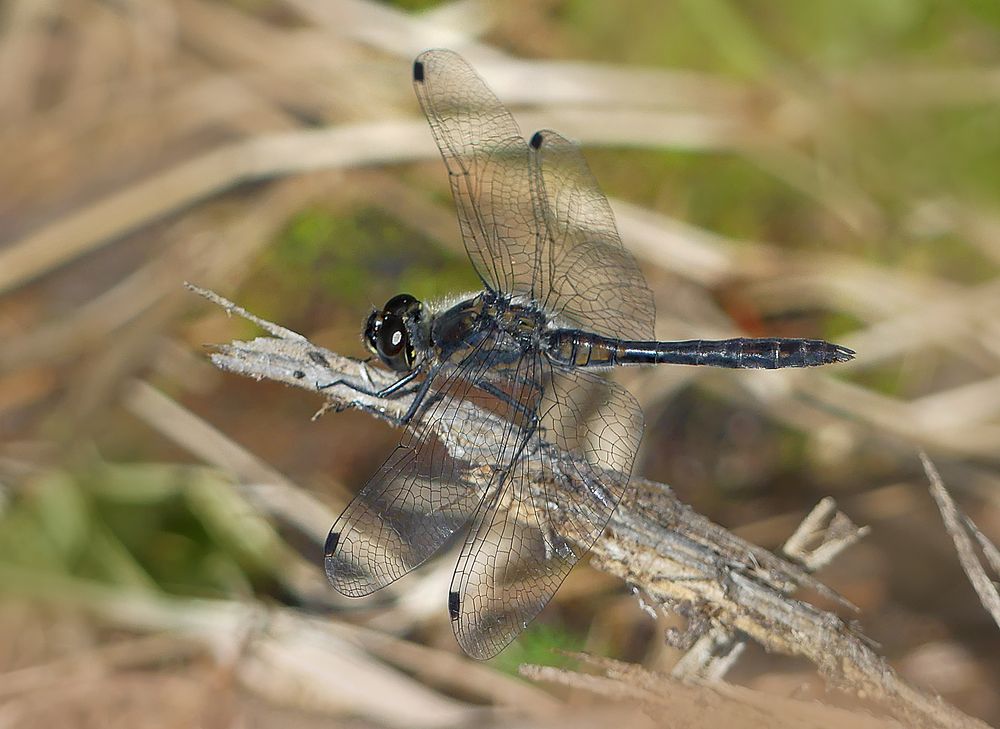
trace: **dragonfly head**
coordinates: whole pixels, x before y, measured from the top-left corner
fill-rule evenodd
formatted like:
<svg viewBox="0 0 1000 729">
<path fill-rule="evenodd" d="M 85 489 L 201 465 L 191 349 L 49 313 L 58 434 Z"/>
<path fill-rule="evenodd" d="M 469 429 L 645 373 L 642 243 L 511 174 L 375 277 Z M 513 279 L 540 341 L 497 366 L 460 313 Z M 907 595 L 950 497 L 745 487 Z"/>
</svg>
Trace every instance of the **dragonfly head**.
<svg viewBox="0 0 1000 729">
<path fill-rule="evenodd" d="M 413 369 L 417 355 L 415 344 L 423 314 L 423 303 L 408 294 L 399 294 L 390 299 L 381 310 L 374 309 L 367 319 L 363 334 L 365 346 L 387 366 L 396 372 L 407 372 Z"/>
</svg>

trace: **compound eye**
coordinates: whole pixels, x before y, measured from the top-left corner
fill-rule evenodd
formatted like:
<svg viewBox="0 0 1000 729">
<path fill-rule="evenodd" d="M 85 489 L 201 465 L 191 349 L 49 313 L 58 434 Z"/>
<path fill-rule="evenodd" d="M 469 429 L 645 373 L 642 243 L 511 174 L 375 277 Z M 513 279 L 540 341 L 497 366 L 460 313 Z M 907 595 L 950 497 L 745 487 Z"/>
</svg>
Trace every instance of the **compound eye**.
<svg viewBox="0 0 1000 729">
<path fill-rule="evenodd" d="M 396 316 L 385 316 L 377 333 L 377 346 L 379 355 L 388 366 L 397 371 L 405 371 L 409 369 L 413 359 L 412 349 L 409 340 L 409 335 L 401 318 Z"/>
<path fill-rule="evenodd" d="M 382 313 L 376 310 L 373 310 L 366 321 L 363 333 L 363 340 L 367 349 L 374 354 L 379 354 L 378 350 L 379 344 L 378 339 L 380 330 L 382 326 Z"/>
<path fill-rule="evenodd" d="M 412 317 L 419 318 L 422 307 L 422 303 L 409 294 L 399 294 L 390 299 L 386 304 L 383 310 L 386 315 L 393 315 L 401 317 L 414 316 Z"/>
<path fill-rule="evenodd" d="M 385 318 L 382 325 L 379 330 L 378 335 L 380 352 L 387 356 L 391 357 L 396 355 L 405 347 L 406 334 L 402 320 L 397 317 L 391 316 Z"/>
</svg>

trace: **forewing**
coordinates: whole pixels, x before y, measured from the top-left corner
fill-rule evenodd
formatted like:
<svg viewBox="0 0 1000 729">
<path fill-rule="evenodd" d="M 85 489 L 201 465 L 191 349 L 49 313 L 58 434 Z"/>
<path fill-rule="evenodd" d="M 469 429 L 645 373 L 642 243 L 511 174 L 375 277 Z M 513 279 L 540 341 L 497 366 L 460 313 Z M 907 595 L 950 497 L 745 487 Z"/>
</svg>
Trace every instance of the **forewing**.
<svg viewBox="0 0 1000 729">
<path fill-rule="evenodd" d="M 445 50 L 432 50 L 419 55 L 414 64 L 414 88 L 448 170 L 463 240 L 474 267 L 487 288 L 509 294 L 525 294 L 534 298 L 540 230 L 544 220 L 531 191 L 531 157 L 527 144 L 512 116 L 470 66 L 458 54 Z"/>
<path fill-rule="evenodd" d="M 541 278 L 545 280 L 543 303 L 547 309 L 599 334 L 626 339 L 654 340 L 655 309 L 652 294 L 633 256 L 621 243 L 611 208 L 593 176 L 578 145 L 550 130 L 535 133 L 530 144 L 533 161 L 534 187 L 545 221 L 548 239 L 541 255 Z"/>
<path fill-rule="evenodd" d="M 574 371 L 550 376 L 540 406 L 541 428 L 531 435 L 521 455 L 478 511 L 458 562 L 449 596 L 449 610 L 457 640 L 468 654 L 481 660 L 494 656 L 510 643 L 545 606 L 574 565 L 586 553 L 603 530 L 628 488 L 628 479 L 643 430 L 641 409 L 626 390 L 590 372 Z"/>
<path fill-rule="evenodd" d="M 325 549 L 325 569 L 330 582 L 342 594 L 353 597 L 365 596 L 395 581 L 428 559 L 455 530 L 466 524 L 487 493 L 496 464 L 511 460 L 510 447 L 520 439 L 518 429 L 525 406 L 513 397 L 499 398 L 478 386 L 487 373 L 496 340 L 488 336 L 477 346 L 470 349 L 456 366 L 446 366 L 434 380 L 422 408 L 404 434 L 399 445 L 343 512 L 331 529 Z"/>
</svg>

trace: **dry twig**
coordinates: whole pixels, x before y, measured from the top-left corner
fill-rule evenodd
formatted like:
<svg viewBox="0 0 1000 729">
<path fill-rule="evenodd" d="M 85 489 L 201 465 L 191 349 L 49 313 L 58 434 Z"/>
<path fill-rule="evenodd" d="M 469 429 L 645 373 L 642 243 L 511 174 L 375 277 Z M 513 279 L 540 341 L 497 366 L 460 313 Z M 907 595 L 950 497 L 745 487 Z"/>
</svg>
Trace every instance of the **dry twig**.
<svg viewBox="0 0 1000 729">
<path fill-rule="evenodd" d="M 953 540 L 962 566 L 983 605 L 1000 627 L 1000 594 L 993 579 L 1000 578 L 1000 552 L 978 528 L 971 519 L 960 510 L 948 492 L 937 470 L 925 452 L 921 450 L 920 457 L 925 471 L 931 484 L 930 489 L 944 520 L 945 526 Z M 996 575 L 992 580 L 977 557 L 970 534 L 976 538 L 987 562 Z"/>
</svg>

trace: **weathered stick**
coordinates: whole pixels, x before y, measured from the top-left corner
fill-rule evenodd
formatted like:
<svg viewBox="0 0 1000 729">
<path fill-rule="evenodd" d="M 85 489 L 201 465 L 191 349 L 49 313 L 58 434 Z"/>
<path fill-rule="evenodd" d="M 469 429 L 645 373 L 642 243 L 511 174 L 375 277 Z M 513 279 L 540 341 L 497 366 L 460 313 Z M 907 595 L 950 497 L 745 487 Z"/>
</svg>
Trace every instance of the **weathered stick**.
<svg viewBox="0 0 1000 729">
<path fill-rule="evenodd" d="M 947 490 L 937 470 L 925 452 L 921 451 L 920 455 L 923 467 L 931 484 L 931 492 L 943 517 L 946 529 L 953 539 L 960 562 L 982 604 L 1000 628 L 1000 594 L 994 581 L 1000 574 L 1000 552 L 978 528 L 970 518 L 963 514 Z M 992 579 L 976 555 L 971 537 L 975 537 L 983 552 L 985 560 L 995 574 Z"/>
</svg>

